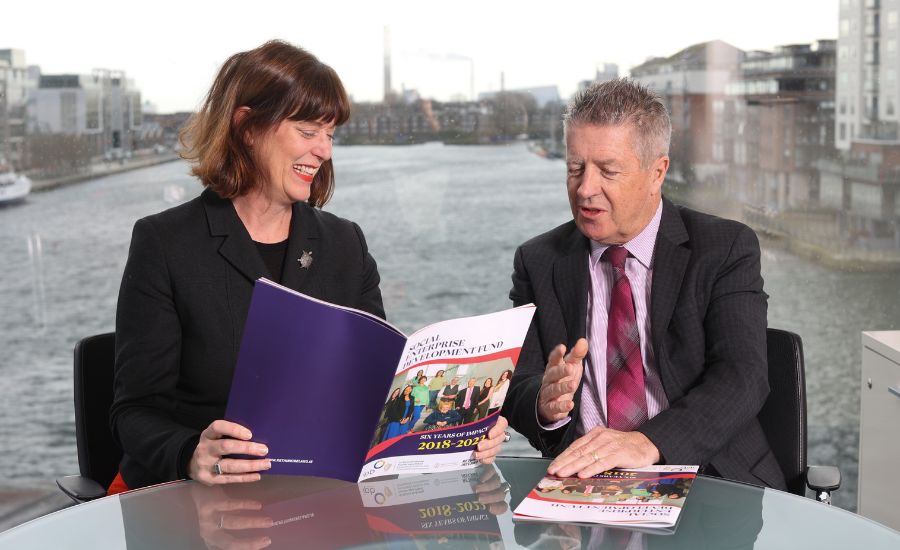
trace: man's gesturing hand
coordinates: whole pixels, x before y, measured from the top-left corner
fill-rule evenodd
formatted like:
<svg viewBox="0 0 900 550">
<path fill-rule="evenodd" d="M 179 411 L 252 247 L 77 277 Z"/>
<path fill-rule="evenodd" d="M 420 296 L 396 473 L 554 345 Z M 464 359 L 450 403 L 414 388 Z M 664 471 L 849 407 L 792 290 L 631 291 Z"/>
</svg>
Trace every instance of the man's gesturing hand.
<svg viewBox="0 0 900 550">
<path fill-rule="evenodd" d="M 538 397 L 538 413 L 541 423 L 550 424 L 566 418 L 574 406 L 574 395 L 580 383 L 583 371 L 583 360 L 588 352 L 588 343 L 586 339 L 580 338 L 570 352 L 566 355 L 566 347 L 560 344 L 550 353 Z"/>
</svg>

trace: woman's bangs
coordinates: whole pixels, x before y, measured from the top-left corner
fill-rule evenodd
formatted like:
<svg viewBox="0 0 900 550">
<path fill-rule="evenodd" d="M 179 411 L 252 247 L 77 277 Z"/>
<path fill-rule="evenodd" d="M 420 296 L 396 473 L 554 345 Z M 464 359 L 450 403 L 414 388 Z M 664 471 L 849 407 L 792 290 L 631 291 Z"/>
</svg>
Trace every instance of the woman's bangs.
<svg viewBox="0 0 900 550">
<path fill-rule="evenodd" d="M 304 75 L 303 79 L 298 79 L 295 88 L 293 113 L 287 118 L 297 121 L 317 121 L 327 123 L 332 123 L 336 126 L 343 125 L 350 117 L 350 104 L 342 83 L 332 69 L 321 63 L 312 74 Z"/>
</svg>

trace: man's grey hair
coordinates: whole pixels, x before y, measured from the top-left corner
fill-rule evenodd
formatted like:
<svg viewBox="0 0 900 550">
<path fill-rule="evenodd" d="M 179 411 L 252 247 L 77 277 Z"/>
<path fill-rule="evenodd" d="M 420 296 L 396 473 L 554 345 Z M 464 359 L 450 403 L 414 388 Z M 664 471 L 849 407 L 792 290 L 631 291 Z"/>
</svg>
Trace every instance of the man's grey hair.
<svg viewBox="0 0 900 550">
<path fill-rule="evenodd" d="M 629 125 L 633 130 L 636 152 L 644 169 L 648 169 L 657 158 L 668 155 L 671 137 L 671 120 L 661 97 L 647 87 L 628 78 L 620 78 L 608 81 L 595 83 L 584 90 L 577 93 L 568 105 L 563 117 L 566 128 L 576 125 L 614 126 Z"/>
</svg>

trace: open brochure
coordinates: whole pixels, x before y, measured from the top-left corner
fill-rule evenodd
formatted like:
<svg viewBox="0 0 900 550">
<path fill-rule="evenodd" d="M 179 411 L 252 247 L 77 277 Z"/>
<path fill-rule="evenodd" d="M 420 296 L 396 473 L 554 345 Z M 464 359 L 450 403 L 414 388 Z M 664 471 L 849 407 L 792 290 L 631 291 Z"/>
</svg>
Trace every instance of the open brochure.
<svg viewBox="0 0 900 550">
<path fill-rule="evenodd" d="M 390 474 L 450 471 L 475 465 L 473 451 L 496 421 L 535 308 L 529 305 L 490 314 L 435 323 L 407 337 L 389 323 L 367 313 L 315 299 L 261 278 L 255 285 L 224 418 L 250 428 L 254 441 L 267 444 L 272 467 L 267 473 L 321 476 L 356 481 Z"/>
<path fill-rule="evenodd" d="M 610 470 L 586 479 L 545 476 L 514 511 L 514 518 L 524 520 L 593 523 L 641 528 L 671 528 L 675 526 L 699 466 L 677 465 L 655 465 L 643 468 Z"/>
</svg>

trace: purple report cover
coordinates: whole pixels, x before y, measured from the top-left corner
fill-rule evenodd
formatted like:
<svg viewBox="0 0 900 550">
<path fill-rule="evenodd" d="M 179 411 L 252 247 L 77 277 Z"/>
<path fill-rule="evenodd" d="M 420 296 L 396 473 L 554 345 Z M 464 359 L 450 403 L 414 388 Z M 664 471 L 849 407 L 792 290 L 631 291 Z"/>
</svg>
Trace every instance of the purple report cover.
<svg viewBox="0 0 900 550">
<path fill-rule="evenodd" d="M 268 445 L 273 468 L 266 473 L 331 477 L 356 482 L 407 338 L 381 320 L 360 312 L 316 300 L 261 278 L 255 285 L 224 419 L 249 427 L 255 441 Z"/>
</svg>

